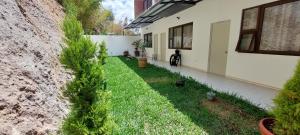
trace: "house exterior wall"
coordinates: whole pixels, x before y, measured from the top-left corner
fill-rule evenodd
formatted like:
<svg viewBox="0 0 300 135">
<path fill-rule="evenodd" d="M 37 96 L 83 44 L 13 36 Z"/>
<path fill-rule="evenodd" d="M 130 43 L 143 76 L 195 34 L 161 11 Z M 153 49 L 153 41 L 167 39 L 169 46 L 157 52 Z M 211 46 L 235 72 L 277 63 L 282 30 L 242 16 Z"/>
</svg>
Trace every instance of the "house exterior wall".
<svg viewBox="0 0 300 135">
<path fill-rule="evenodd" d="M 192 50 L 181 50 L 182 56 L 183 56 L 182 61 L 183 65 L 204 71 L 208 71 L 208 65 L 210 41 L 211 24 L 217 22 L 228 20 L 231 21 L 229 45 L 228 50 L 228 55 L 226 72 L 226 76 L 262 85 L 278 89 L 280 89 L 283 85 L 291 76 L 299 58 L 298 56 L 273 55 L 265 54 L 261 54 L 239 53 L 235 51 L 239 37 L 241 20 L 242 10 L 243 9 L 267 3 L 272 2 L 277 0 L 203 0 L 192 7 L 176 14 L 159 20 L 150 25 L 142 28 L 142 34 L 152 32 L 153 35 L 165 32 L 168 36 L 168 28 L 188 23 L 193 22 L 193 41 Z M 166 61 L 168 61 L 170 55 L 174 53 L 175 49 L 166 49 Z M 150 58 L 154 52 L 153 48 L 146 48 L 148 55 Z M 180 16 L 180 20 L 176 19 Z M 166 44 L 168 47 L 168 39 Z"/>
</svg>

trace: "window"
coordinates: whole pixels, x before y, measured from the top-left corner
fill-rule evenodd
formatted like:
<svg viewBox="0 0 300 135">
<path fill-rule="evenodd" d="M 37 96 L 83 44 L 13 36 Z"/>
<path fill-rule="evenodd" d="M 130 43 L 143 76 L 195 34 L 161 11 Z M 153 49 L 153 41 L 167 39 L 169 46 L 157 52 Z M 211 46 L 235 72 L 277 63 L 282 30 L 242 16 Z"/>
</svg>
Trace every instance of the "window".
<svg viewBox="0 0 300 135">
<path fill-rule="evenodd" d="M 144 8 L 145 10 L 151 7 L 152 5 L 152 0 L 144 0 Z"/>
<path fill-rule="evenodd" d="M 192 49 L 192 45 L 193 29 L 193 23 L 188 23 L 190 24 L 186 24 L 170 28 L 169 31 L 169 48 L 172 49 Z"/>
<path fill-rule="evenodd" d="M 300 55 L 300 0 L 285 0 L 283 1 L 278 1 L 274 2 L 243 10 L 240 36 L 237 48 L 235 49 L 239 52 L 258 53 L 270 54 L 289 55 Z"/>
<path fill-rule="evenodd" d="M 176 48 L 181 48 L 182 44 L 181 46 L 182 42 L 182 27 L 178 27 L 173 29 L 174 33 L 174 37 L 173 35 L 174 39 L 173 47 Z"/>
<path fill-rule="evenodd" d="M 184 26 L 183 27 L 183 48 L 192 48 L 192 43 L 193 29 L 193 25 L 186 25 Z"/>
<path fill-rule="evenodd" d="M 150 48 L 152 47 L 152 33 L 147 33 L 149 34 L 144 34 L 144 39 L 145 47 Z"/>
</svg>

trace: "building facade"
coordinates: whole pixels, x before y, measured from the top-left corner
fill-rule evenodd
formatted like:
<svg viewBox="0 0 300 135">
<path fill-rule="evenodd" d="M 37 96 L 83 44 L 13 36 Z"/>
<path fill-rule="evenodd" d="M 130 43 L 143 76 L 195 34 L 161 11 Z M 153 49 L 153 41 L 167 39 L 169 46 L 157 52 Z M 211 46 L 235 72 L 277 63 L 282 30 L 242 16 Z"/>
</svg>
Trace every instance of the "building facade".
<svg viewBox="0 0 300 135">
<path fill-rule="evenodd" d="M 167 8 L 161 11 L 154 7 L 160 4 L 172 4 L 169 8 L 177 9 L 173 1 L 168 0 L 154 1 L 150 7 L 146 4 L 149 0 L 134 0 L 139 2 L 143 2 L 143 10 L 140 10 L 139 6 L 135 6 L 137 20 L 133 22 L 131 26 L 137 27 L 141 27 L 142 34 L 142 38 L 146 37 L 147 41 L 151 38 L 151 45 L 146 49 L 148 57 L 158 57 L 158 60 L 165 61 L 169 61 L 169 57 L 175 52 L 175 49 L 180 49 L 182 56 L 182 65 L 199 70 L 213 73 L 236 79 L 261 85 L 276 89 L 280 89 L 283 85 L 292 75 L 300 55 L 300 0 L 283 0 L 279 1 L 273 0 L 204 0 L 195 2 L 191 1 L 190 3 L 179 2 L 175 4 L 189 5 L 189 7 L 177 12 L 170 13 L 172 11 Z M 147 14 L 147 10 L 154 10 L 153 14 L 158 12 L 156 19 L 149 19 L 143 22 L 143 15 Z M 165 14 L 164 11 L 168 12 L 168 16 L 159 16 L 159 14 Z M 139 21 L 137 16 L 142 16 Z"/>
</svg>

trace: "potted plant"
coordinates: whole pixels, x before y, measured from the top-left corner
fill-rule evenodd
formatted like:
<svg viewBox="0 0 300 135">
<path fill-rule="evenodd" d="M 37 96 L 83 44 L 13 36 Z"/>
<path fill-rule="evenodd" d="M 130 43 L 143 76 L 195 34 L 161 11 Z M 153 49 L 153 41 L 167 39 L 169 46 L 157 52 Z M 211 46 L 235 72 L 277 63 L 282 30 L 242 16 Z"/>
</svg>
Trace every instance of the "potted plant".
<svg viewBox="0 0 300 135">
<path fill-rule="evenodd" d="M 278 96 L 274 99 L 275 107 L 272 112 L 275 118 L 274 119 L 268 118 L 266 118 L 260 121 L 259 126 L 260 131 L 262 135 L 274 135 L 272 134 L 281 135 L 299 135 L 300 133 L 300 61 L 298 62 L 294 76 L 285 84 L 283 89 L 280 92 Z"/>
<path fill-rule="evenodd" d="M 140 51 L 138 49 L 141 42 L 141 40 L 137 40 L 133 42 L 132 45 L 135 46 L 135 52 L 134 50 L 135 57 L 139 57 L 140 55 Z"/>
<path fill-rule="evenodd" d="M 147 43 L 141 42 L 140 42 L 138 47 L 141 51 L 141 57 L 138 58 L 138 66 L 141 68 L 145 68 L 147 64 L 147 63 L 146 49 L 145 48 Z"/>
</svg>

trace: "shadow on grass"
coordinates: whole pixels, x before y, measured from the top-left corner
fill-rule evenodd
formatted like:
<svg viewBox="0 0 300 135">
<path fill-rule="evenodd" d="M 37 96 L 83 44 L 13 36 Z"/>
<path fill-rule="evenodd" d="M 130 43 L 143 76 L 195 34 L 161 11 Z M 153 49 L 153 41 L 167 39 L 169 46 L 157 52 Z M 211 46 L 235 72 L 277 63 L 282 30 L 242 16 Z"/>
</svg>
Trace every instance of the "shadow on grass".
<svg viewBox="0 0 300 135">
<path fill-rule="evenodd" d="M 206 85 L 201 84 L 190 78 L 186 78 L 186 87 L 178 88 L 174 85 L 177 79 L 182 77 L 178 74 L 173 73 L 163 68 L 157 67 L 153 65 L 149 64 L 147 68 L 142 69 L 137 67 L 137 60 L 135 59 L 129 60 L 123 57 L 118 57 L 122 61 L 152 87 L 152 89 L 158 92 L 163 96 L 167 97 L 170 102 L 174 105 L 174 107 L 190 118 L 194 123 L 203 128 L 210 134 L 259 134 L 256 126 L 259 119 L 260 119 L 269 115 L 263 110 L 253 105 L 248 102 L 229 94 L 216 92 L 218 97 L 218 101 L 213 103 L 206 100 L 206 93 L 209 91 L 214 91 Z"/>
</svg>

